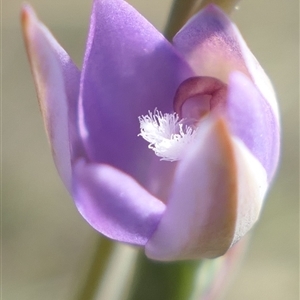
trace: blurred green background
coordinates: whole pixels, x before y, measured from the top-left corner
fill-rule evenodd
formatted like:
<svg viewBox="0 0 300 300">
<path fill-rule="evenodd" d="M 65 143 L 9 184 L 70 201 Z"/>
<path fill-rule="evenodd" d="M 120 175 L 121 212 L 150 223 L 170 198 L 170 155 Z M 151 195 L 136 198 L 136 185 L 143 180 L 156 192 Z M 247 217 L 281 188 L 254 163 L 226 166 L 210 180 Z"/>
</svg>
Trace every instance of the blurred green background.
<svg viewBox="0 0 300 300">
<path fill-rule="evenodd" d="M 2 290 L 2 300 L 68 300 L 78 285 L 94 246 L 97 235 L 80 216 L 56 173 L 44 131 L 20 30 L 19 15 L 21 0 L 3 0 L 2 5 L 2 72 L 3 78 L 2 105 L 3 113 L 2 196 L 2 250 L 3 285 Z M 295 300 L 299 299 L 299 130 L 299 2 L 295 0 L 284 1 L 278 0 L 243 0 L 235 12 L 233 17 L 248 44 L 273 81 L 278 96 L 282 120 L 282 151 L 281 166 L 270 193 L 260 220 L 254 230 L 252 239 L 245 259 L 224 300 Z M 89 20 L 91 1 L 73 0 L 30 0 L 39 16 L 52 31 L 80 67 Z M 171 3 L 170 0 L 134 0 L 129 1 L 161 31 L 164 27 Z"/>
</svg>

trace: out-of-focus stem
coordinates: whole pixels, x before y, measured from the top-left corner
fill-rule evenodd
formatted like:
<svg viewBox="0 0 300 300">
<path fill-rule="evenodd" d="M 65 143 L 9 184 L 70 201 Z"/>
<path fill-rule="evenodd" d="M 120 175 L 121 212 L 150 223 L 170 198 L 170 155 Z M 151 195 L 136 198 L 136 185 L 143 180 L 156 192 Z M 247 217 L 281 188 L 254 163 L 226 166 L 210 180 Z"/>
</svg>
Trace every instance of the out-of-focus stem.
<svg viewBox="0 0 300 300">
<path fill-rule="evenodd" d="M 235 8 L 240 0 L 204 0 L 200 1 L 197 1 L 197 2 L 192 13 L 195 13 L 204 7 L 208 4 L 213 3 L 219 6 L 224 11 L 228 14 L 232 13 Z"/>
<path fill-rule="evenodd" d="M 90 267 L 87 275 L 79 293 L 76 298 L 78 300 L 122 300 L 126 299 L 131 287 L 136 264 L 136 260 L 138 255 L 138 249 L 119 243 L 117 243 L 102 236 L 99 236 L 97 243 L 94 256 L 90 259 Z"/>
<path fill-rule="evenodd" d="M 194 6 L 197 1 L 198 0 L 174 0 L 169 16 L 166 27 L 165 32 L 165 36 L 170 40 L 181 27 L 183 26 L 190 16 Z"/>
<path fill-rule="evenodd" d="M 136 262 L 138 255 L 139 250 L 130 246 L 119 243 L 115 243 L 115 246 L 111 254 L 107 268 L 102 280 L 98 287 L 96 295 L 95 300 L 123 300 L 127 299 L 129 294 L 132 287 L 132 283 L 135 272 L 136 266 Z"/>
<path fill-rule="evenodd" d="M 76 299 L 79 300 L 94 300 L 99 286 L 99 282 L 101 282 L 105 272 L 107 268 L 108 262 L 115 243 L 112 241 L 101 236 L 99 236 L 96 247 L 94 255 L 91 260 L 90 268 L 87 275 L 79 294 Z"/>
<path fill-rule="evenodd" d="M 229 14 L 233 11 L 237 4 L 241 0 L 174 0 L 166 27 L 165 35 L 170 41 L 173 37 L 179 30 L 187 21 L 190 17 L 196 13 L 201 9 L 208 4 L 213 3 L 221 7 L 225 12 Z"/>
</svg>

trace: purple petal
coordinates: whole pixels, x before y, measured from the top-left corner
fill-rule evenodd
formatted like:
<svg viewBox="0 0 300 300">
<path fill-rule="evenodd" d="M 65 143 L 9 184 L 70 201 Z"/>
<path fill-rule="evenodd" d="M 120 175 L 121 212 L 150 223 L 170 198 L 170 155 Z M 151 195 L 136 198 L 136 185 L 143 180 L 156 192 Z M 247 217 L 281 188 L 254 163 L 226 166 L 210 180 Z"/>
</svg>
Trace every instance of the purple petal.
<svg viewBox="0 0 300 300">
<path fill-rule="evenodd" d="M 278 122 L 273 110 L 268 102 L 263 97 L 251 81 L 244 75 L 238 72 L 234 72 L 230 77 L 228 88 L 228 98 L 227 102 L 228 118 L 232 134 L 238 137 L 248 148 L 264 167 L 268 175 L 269 182 L 273 177 L 278 164 L 279 156 L 280 131 Z"/>
<path fill-rule="evenodd" d="M 222 11 L 213 5 L 208 5 L 190 20 L 177 34 L 173 39 L 174 45 L 184 56 L 197 75 L 204 76 L 209 76 L 217 78 L 227 83 L 229 73 L 234 70 L 239 70 L 243 72 L 248 73 L 239 45 L 234 32 L 232 23 Z"/>
<path fill-rule="evenodd" d="M 22 23 L 27 50 L 32 70 L 34 76 L 41 110 L 43 116 L 48 138 L 51 144 L 54 160 L 59 173 L 64 183 L 70 191 L 71 187 L 71 147 L 75 152 L 78 147 L 76 143 L 78 134 L 77 126 L 76 126 L 79 79 L 79 72 L 67 54 L 60 46 L 48 30 L 37 18 L 33 10 L 28 5 L 24 5 L 22 12 Z M 69 115 L 71 120 L 69 123 Z"/>
<path fill-rule="evenodd" d="M 192 74 L 192 72 L 187 64 L 160 33 L 132 7 L 123 0 L 95 0 L 94 3 L 81 83 L 81 119 L 80 126 L 90 160 L 112 165 L 135 177 L 141 183 L 145 183 L 147 176 L 146 171 L 155 157 L 147 147 L 145 142 L 137 136 L 140 132 L 138 116 L 145 114 L 156 107 L 163 112 L 171 112 L 173 98 L 179 83 Z"/>
<path fill-rule="evenodd" d="M 187 150 L 186 157 L 180 162 L 178 166 L 166 211 L 161 220 L 157 229 L 146 246 L 146 253 L 148 257 L 159 260 L 190 259 L 208 257 L 214 257 L 224 254 L 230 246 L 233 240 L 237 215 L 237 171 L 235 162 L 234 149 L 230 134 L 223 119 L 210 118 L 201 124 L 199 135 L 193 146 Z"/>
<path fill-rule="evenodd" d="M 89 223 L 93 227 L 98 231 L 107 236 L 116 240 L 137 245 L 145 245 L 148 239 L 153 233 L 165 209 L 165 205 L 150 194 L 143 188 L 132 178 L 124 173 L 110 166 L 103 164 L 90 164 L 80 160 L 74 166 L 74 177 L 73 186 L 74 190 L 73 194 L 77 208 L 82 215 Z"/>
<path fill-rule="evenodd" d="M 270 104 L 276 117 L 278 118 L 278 109 L 276 99 L 273 88 L 267 76 L 247 46 L 235 25 L 231 21 L 217 6 L 209 5 L 202 10 L 189 21 L 174 38 L 174 45 L 184 56 L 197 75 L 204 76 L 211 76 L 220 79 L 226 83 L 228 82 L 231 71 L 240 71 L 249 77 L 253 81 L 265 98 Z"/>
</svg>

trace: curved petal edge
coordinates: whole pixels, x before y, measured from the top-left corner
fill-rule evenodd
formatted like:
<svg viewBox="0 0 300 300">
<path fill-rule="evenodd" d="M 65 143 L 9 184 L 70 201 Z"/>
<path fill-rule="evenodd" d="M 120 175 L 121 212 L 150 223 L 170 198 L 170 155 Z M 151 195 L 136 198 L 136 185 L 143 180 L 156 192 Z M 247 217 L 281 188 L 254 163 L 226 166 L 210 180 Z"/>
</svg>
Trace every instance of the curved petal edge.
<svg viewBox="0 0 300 300">
<path fill-rule="evenodd" d="M 211 118 L 202 124 L 195 145 L 189 149 L 185 157 L 179 164 L 175 177 L 170 198 L 164 215 L 157 229 L 146 246 L 146 255 L 151 258 L 159 260 L 210 258 L 216 257 L 225 253 L 232 243 L 236 221 L 237 203 L 237 171 L 232 140 L 225 121 L 220 118 Z"/>
<path fill-rule="evenodd" d="M 22 9 L 21 16 L 23 32 L 27 51 L 29 58 L 32 71 L 35 81 L 39 102 L 47 134 L 51 147 L 54 160 L 58 171 L 64 183 L 69 191 L 71 191 L 71 148 L 75 149 L 75 143 L 71 143 L 76 139 L 79 140 L 76 122 L 79 81 L 80 72 L 72 62 L 70 58 L 60 46 L 46 27 L 37 18 L 32 8 L 28 5 L 24 5 Z"/>
<path fill-rule="evenodd" d="M 91 226 L 103 234 L 113 239 L 123 242 L 141 246 L 145 244 L 156 228 L 165 210 L 165 205 L 159 200 L 150 194 L 131 177 L 117 169 L 105 164 L 87 163 L 83 160 L 79 160 L 74 164 L 73 183 L 73 196 L 78 210 Z"/>
</svg>

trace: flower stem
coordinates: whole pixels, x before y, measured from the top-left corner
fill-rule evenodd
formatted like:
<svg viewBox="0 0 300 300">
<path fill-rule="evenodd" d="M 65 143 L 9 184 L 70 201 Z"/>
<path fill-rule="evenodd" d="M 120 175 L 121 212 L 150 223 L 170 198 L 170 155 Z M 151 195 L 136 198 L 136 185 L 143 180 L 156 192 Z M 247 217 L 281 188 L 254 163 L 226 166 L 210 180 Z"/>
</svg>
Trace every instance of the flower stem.
<svg viewBox="0 0 300 300">
<path fill-rule="evenodd" d="M 139 250 L 130 246 L 119 243 L 115 243 L 115 246 L 111 254 L 106 271 L 100 284 L 99 284 L 95 299 L 96 300 L 123 300 L 127 299 L 132 285 L 132 281 L 135 273 L 136 261 L 138 254 Z"/>
<path fill-rule="evenodd" d="M 170 262 L 161 262 L 153 261 L 147 258 L 144 253 L 140 253 L 137 263 L 137 267 L 133 285 L 131 291 L 131 293 L 128 299 L 131 300 L 141 300 L 139 299 L 148 300 L 177 300 L 188 299 L 193 289 L 194 277 L 197 270 L 201 262 L 190 261 Z"/>
<path fill-rule="evenodd" d="M 197 1 L 196 5 L 194 8 L 193 14 L 194 13 L 195 13 L 207 5 L 211 3 L 218 5 L 222 10 L 228 14 L 232 13 L 237 6 L 237 5 L 240 0 L 204 0 L 200 1 Z"/>
<path fill-rule="evenodd" d="M 153 261 L 147 258 L 143 252 L 129 246 L 114 242 L 102 237 L 98 243 L 97 250 L 91 263 L 91 267 L 82 291 L 76 300 L 125 300 L 193 300 L 209 300 L 218 299 L 223 293 L 233 272 L 236 268 L 245 249 L 245 243 L 241 243 L 229 250 L 225 256 L 212 260 L 168 262 L 163 262 Z"/>
<path fill-rule="evenodd" d="M 84 283 L 79 294 L 76 299 L 79 300 L 91 300 L 95 299 L 95 295 L 98 288 L 99 284 L 104 276 L 105 271 L 107 267 L 109 258 L 112 250 L 114 246 L 114 242 L 101 236 L 98 238 L 94 255 L 91 260 L 90 267 Z"/>
<path fill-rule="evenodd" d="M 84 283 L 79 293 L 76 298 L 78 300 L 122 300 L 127 298 L 131 286 L 136 264 L 136 260 L 139 251 L 135 248 L 119 243 L 117 243 L 102 236 L 99 236 L 97 242 L 95 253 L 90 262 L 90 267 Z"/>
<path fill-rule="evenodd" d="M 210 3 L 213 3 L 219 6 L 226 12 L 229 14 L 233 11 L 237 4 L 241 0 L 174 0 L 166 27 L 165 35 L 170 41 L 173 37 L 179 30 L 187 21 L 190 17 L 196 13 L 205 6 Z"/>
<path fill-rule="evenodd" d="M 236 245 L 229 249 L 225 255 L 214 259 L 206 259 L 195 261 L 161 262 L 149 260 L 141 251 L 137 260 L 137 266 L 135 270 L 135 275 L 129 298 L 121 298 L 128 300 L 196 300 L 212 300 L 221 299 L 237 270 L 243 257 L 248 244 L 248 239 L 244 239 Z"/>
<path fill-rule="evenodd" d="M 174 0 L 169 16 L 166 27 L 165 32 L 165 36 L 170 40 L 176 33 L 185 23 L 191 15 L 194 6 L 197 1 L 198 0 Z"/>
</svg>

